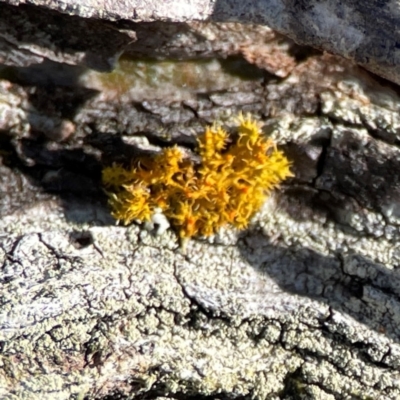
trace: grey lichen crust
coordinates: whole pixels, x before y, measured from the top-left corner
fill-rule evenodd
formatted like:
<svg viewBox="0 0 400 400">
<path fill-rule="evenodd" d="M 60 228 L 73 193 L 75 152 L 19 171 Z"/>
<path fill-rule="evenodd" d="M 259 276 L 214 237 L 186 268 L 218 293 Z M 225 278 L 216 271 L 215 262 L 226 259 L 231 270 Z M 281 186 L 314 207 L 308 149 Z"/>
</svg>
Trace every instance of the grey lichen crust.
<svg viewBox="0 0 400 400">
<path fill-rule="evenodd" d="M 142 393 L 166 395 L 222 395 L 263 399 L 398 399 L 400 395 L 400 309 L 397 267 L 400 263 L 398 212 L 396 208 L 399 150 L 390 143 L 396 140 L 396 131 L 386 130 L 382 111 L 388 117 L 400 104 L 397 95 L 388 88 L 376 86 L 371 93 L 366 80 L 353 78 L 351 97 L 344 83 L 335 91 L 323 90 L 321 116 L 302 118 L 284 112 L 264 127 L 277 142 L 306 155 L 302 162 L 294 163 L 298 181 L 271 197 L 246 231 L 240 233 L 227 229 L 211 239 L 188 241 L 184 253 L 170 229 L 158 237 L 139 226 L 113 227 L 106 210 L 100 206 L 76 205 L 68 215 L 52 200 L 17 214 L 6 215 L 0 223 L 1 294 L 0 299 L 0 397 L 8 399 L 38 399 L 101 398 L 114 392 L 132 398 Z M 373 137 L 368 129 L 373 122 L 376 134 L 382 131 L 389 143 Z M 370 100 L 380 91 L 385 104 Z M 355 111 L 366 127 L 362 127 L 354 115 Z M 359 100 L 365 107 L 355 107 Z M 305 160 L 310 167 L 302 169 Z"/>
<path fill-rule="evenodd" d="M 361 274 L 389 273 L 376 257 L 385 257 L 385 265 L 398 264 L 398 255 L 388 256 L 389 244 L 366 237 L 362 244 L 330 223 L 324 227 L 320 220 L 298 223 L 276 208 L 276 199 L 271 199 L 253 223 L 253 229 L 238 237 L 234 232 L 221 233 L 214 241 L 190 241 L 184 255 L 179 251 L 175 236 L 169 232 L 157 238 L 139 228 L 78 226 L 66 222 L 58 211 L 49 204 L 45 216 L 34 208 L 18 221 L 7 218 L 1 224 L 2 232 L 13 231 L 1 242 L 2 284 L 0 322 L 1 358 L 0 397 L 10 399 L 69 399 L 71 395 L 99 398 L 114 391 L 133 395 L 159 389 L 165 394 L 184 393 L 248 395 L 258 399 L 279 399 L 295 390 L 306 399 L 400 398 L 398 333 L 400 306 L 391 298 L 379 293 L 379 283 L 366 283 L 362 296 L 351 292 L 346 285 Z M 76 246 L 82 236 L 92 238 L 87 246 Z M 342 250 L 345 245 L 353 247 L 351 251 Z M 318 241 L 309 239 L 312 234 Z"/>
</svg>

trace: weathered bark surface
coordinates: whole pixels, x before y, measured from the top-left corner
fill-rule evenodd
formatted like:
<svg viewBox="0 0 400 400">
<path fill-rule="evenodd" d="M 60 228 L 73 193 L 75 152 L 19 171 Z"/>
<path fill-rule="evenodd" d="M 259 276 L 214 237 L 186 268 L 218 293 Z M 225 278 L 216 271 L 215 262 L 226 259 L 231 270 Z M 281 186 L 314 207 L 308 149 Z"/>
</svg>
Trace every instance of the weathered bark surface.
<svg viewBox="0 0 400 400">
<path fill-rule="evenodd" d="M 1 0 L 6 3 L 14 5 L 32 4 L 60 12 L 87 18 L 95 18 L 105 20 L 122 20 L 138 22 L 167 21 L 171 22 L 204 21 L 253 23 L 266 25 L 290 37 L 298 43 L 308 45 L 334 53 L 356 61 L 357 63 L 378 74 L 399 84 L 400 80 L 400 33 L 398 29 L 400 22 L 400 6 L 397 0 L 374 1 L 370 0 L 361 2 L 357 0 L 303 0 L 299 1 L 291 0 L 172 0 L 122 0 L 118 1 L 102 0 Z"/>
<path fill-rule="evenodd" d="M 108 25 L 107 36 L 99 22 L 26 7 L 0 6 L 1 56 L 5 66 L 0 71 L 0 398 L 13 399 L 208 398 L 313 399 L 400 399 L 400 283 L 398 269 L 400 262 L 400 150 L 399 88 L 377 79 L 349 62 L 295 45 L 266 27 L 200 23 L 184 24 L 153 23 L 134 25 L 138 40 L 126 47 L 127 55 L 206 59 L 201 62 L 147 62 L 126 57 L 112 74 L 101 74 L 83 66 L 105 70 L 115 65 L 130 26 Z M 158 237 L 138 226 L 116 227 L 108 212 L 100 184 L 101 165 L 117 160 L 128 160 L 140 151 L 151 151 L 174 142 L 193 152 L 196 136 L 207 123 L 219 118 L 229 125 L 239 110 L 252 112 L 265 122 L 265 129 L 291 157 L 296 176 L 271 198 L 246 231 L 239 233 L 226 230 L 209 240 L 192 240 L 183 253 L 172 231 Z"/>
</svg>

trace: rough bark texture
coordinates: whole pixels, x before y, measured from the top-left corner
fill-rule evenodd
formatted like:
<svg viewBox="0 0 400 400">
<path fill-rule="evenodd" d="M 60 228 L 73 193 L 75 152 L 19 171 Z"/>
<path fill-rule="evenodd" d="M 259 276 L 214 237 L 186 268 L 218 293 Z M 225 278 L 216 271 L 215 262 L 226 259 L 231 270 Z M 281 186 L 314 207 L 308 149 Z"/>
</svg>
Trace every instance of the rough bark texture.
<svg viewBox="0 0 400 400">
<path fill-rule="evenodd" d="M 386 0 L 382 1 L 370 0 L 361 2 L 357 0 L 295 0 L 167 0 L 122 0 L 118 1 L 102 0 L 87 0 L 83 1 L 71 0 L 1 0 L 13 5 L 33 4 L 60 12 L 87 18 L 94 18 L 113 21 L 120 20 L 139 22 L 165 21 L 174 22 L 201 21 L 234 22 L 264 24 L 290 37 L 298 43 L 308 45 L 340 55 L 353 60 L 376 73 L 399 84 L 400 80 L 400 33 L 398 29 L 400 22 L 400 6 L 397 0 Z"/>
<path fill-rule="evenodd" d="M 0 397 L 6 399 L 107 399 L 142 398 L 213 399 L 400 399 L 400 282 L 399 278 L 400 196 L 400 96 L 397 87 L 370 75 L 348 61 L 299 46 L 263 26 L 232 24 L 108 23 L 64 15 L 29 6 L 0 5 L 0 45 L 0 145 Z M 264 131 L 273 137 L 292 160 L 295 177 L 272 196 L 245 232 L 226 230 L 211 239 L 190 241 L 183 253 L 172 230 L 159 237 L 137 225 L 117 228 L 108 211 L 100 183 L 101 167 L 109 162 L 131 160 L 137 153 L 176 143 L 191 152 L 204 125 L 218 118 L 229 126 L 239 110 L 250 111 L 265 122 Z M 137 59 L 132 56 L 183 59 L 187 61 L 156 61 Z M 103 71 L 117 65 L 115 72 L 102 74 L 86 67 Z M 116 65 L 117 57 L 125 46 L 126 54 Z"/>
</svg>

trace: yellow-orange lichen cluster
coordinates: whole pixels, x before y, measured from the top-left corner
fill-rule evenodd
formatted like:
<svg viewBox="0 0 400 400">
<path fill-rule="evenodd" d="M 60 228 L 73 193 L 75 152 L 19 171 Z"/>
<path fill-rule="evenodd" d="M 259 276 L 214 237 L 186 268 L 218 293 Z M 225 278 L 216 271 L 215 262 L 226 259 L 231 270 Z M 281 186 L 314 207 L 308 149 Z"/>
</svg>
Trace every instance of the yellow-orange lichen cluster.
<svg viewBox="0 0 400 400">
<path fill-rule="evenodd" d="M 156 210 L 160 208 L 171 224 L 178 231 L 181 239 L 199 235 L 206 236 L 213 235 L 220 227 L 229 224 L 243 230 L 247 226 L 251 218 L 259 209 L 272 189 L 276 187 L 286 178 L 292 175 L 290 171 L 290 162 L 272 141 L 263 137 L 259 124 L 250 117 L 239 116 L 238 137 L 235 143 L 227 146 L 228 136 L 227 132 L 219 126 L 208 127 L 198 140 L 198 152 L 201 158 L 201 163 L 197 165 L 183 155 L 177 147 L 167 148 L 153 157 L 143 157 L 137 160 L 132 168 L 127 169 L 119 165 L 107 166 L 103 171 L 103 181 L 108 193 L 112 214 L 117 220 L 127 224 L 134 220 L 149 221 Z"/>
</svg>

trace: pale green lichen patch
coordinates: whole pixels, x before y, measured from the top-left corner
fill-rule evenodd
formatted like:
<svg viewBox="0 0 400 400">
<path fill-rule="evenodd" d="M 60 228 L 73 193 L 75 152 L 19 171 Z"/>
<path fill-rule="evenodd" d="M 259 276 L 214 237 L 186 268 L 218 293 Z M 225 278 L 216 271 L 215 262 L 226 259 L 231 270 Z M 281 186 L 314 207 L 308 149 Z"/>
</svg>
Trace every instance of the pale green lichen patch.
<svg viewBox="0 0 400 400">
<path fill-rule="evenodd" d="M 239 58 L 233 58 L 220 62 L 216 59 L 204 60 L 186 60 L 182 61 L 170 60 L 161 61 L 148 59 L 137 59 L 126 57 L 122 57 L 114 71 L 110 73 L 100 73 L 93 71 L 88 72 L 80 79 L 85 86 L 102 91 L 107 97 L 126 96 L 136 99 L 146 98 L 148 100 L 162 96 L 166 94 L 170 97 L 172 92 L 174 100 L 190 97 L 189 92 L 204 92 L 211 91 L 216 92 L 227 87 L 237 87 L 242 86 L 245 80 L 262 80 L 264 73 Z M 228 72 L 230 69 L 234 74 Z"/>
</svg>

